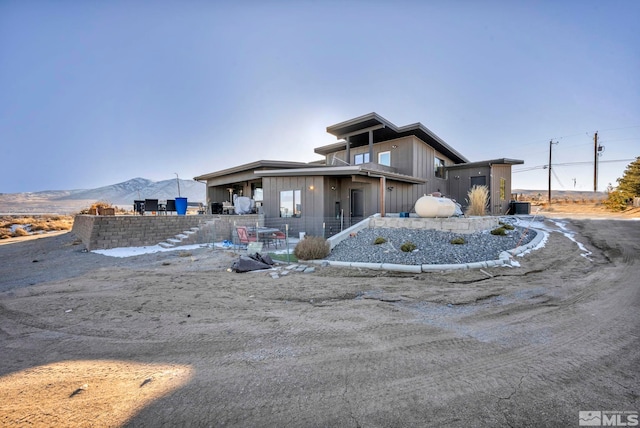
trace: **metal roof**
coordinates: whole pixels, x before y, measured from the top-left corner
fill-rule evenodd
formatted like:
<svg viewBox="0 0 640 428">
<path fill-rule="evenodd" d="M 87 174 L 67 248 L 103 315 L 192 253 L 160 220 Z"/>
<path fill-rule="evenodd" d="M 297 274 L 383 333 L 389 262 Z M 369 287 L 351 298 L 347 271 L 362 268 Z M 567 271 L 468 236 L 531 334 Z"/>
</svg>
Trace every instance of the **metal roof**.
<svg viewBox="0 0 640 428">
<path fill-rule="evenodd" d="M 245 172 L 251 170 L 270 168 L 277 168 L 281 169 L 306 167 L 313 168 L 313 165 L 302 162 L 281 161 L 269 160 L 261 160 L 240 165 L 230 168 L 194 177 L 194 180 L 199 181 L 205 181 L 210 179 L 241 172 Z"/>
<path fill-rule="evenodd" d="M 357 175 L 362 176 L 379 177 L 384 176 L 386 179 L 415 184 L 422 184 L 428 181 L 424 178 L 406 175 L 378 169 L 368 168 L 362 165 L 355 165 L 351 166 L 330 166 L 311 168 L 306 168 L 271 170 L 259 170 L 254 172 L 255 176 L 266 177 L 299 176 L 350 176 Z"/>
<path fill-rule="evenodd" d="M 482 161 L 472 162 L 462 164 L 450 165 L 444 167 L 448 170 L 458 169 L 478 167 L 489 167 L 492 165 L 515 165 L 524 164 L 523 160 L 512 159 L 504 158 L 489 160 Z"/>
<path fill-rule="evenodd" d="M 349 137 L 352 148 L 368 145 L 369 141 L 368 132 L 373 131 L 373 143 L 383 142 L 411 135 L 415 136 L 456 163 L 466 163 L 470 161 L 446 143 L 439 137 L 419 122 L 414 124 L 399 127 L 374 112 L 333 125 L 326 128 L 327 132 L 341 139 Z M 346 149 L 346 141 L 340 141 L 333 144 L 320 147 L 314 149 L 316 154 L 326 155 L 336 151 Z"/>
</svg>

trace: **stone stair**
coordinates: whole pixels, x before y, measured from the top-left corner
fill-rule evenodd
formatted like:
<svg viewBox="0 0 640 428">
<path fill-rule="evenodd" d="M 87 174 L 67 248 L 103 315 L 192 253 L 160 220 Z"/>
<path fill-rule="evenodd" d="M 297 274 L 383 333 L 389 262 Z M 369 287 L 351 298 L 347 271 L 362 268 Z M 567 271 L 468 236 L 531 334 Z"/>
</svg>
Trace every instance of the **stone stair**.
<svg viewBox="0 0 640 428">
<path fill-rule="evenodd" d="M 193 227 L 189 230 L 185 231 L 176 235 L 172 238 L 167 239 L 167 240 L 159 243 L 158 245 L 164 248 L 172 248 L 177 246 L 186 245 L 197 243 L 197 236 L 200 229 L 199 227 Z"/>
</svg>

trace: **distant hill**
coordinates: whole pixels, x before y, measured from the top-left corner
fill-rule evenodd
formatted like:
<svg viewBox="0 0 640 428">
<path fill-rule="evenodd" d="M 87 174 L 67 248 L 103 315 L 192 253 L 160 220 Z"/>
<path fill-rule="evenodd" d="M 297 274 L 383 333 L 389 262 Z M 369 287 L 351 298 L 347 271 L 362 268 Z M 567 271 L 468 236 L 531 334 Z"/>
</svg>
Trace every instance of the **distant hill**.
<svg viewBox="0 0 640 428">
<path fill-rule="evenodd" d="M 6 194 L 0 194 L 0 214 L 43 213 L 72 214 L 89 207 L 93 203 L 99 201 L 105 201 L 122 208 L 129 209 L 133 207 L 134 200 L 155 199 L 161 200 L 172 199 L 178 196 L 178 185 L 176 179 L 157 181 L 141 178 L 135 178 L 124 182 L 92 189 L 62 190 Z M 187 197 L 189 202 L 204 202 L 206 198 L 206 188 L 205 184 L 191 180 L 180 180 L 180 196 Z"/>
<path fill-rule="evenodd" d="M 605 192 L 581 191 L 575 190 L 552 190 L 551 193 L 552 199 L 586 200 L 602 200 L 607 199 L 608 194 Z M 516 194 L 521 198 L 523 196 L 527 199 L 534 199 L 548 200 L 548 190 L 537 190 L 513 189 L 511 193 Z"/>
</svg>

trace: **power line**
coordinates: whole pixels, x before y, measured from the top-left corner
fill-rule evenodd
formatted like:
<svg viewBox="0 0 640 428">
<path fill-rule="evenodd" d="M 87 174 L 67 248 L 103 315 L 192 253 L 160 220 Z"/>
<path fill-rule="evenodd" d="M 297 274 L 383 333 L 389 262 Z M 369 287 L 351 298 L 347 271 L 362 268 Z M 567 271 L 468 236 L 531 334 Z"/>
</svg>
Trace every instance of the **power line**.
<svg viewBox="0 0 640 428">
<path fill-rule="evenodd" d="M 553 167 L 562 166 L 569 166 L 578 165 L 593 164 L 593 161 L 582 161 L 580 162 L 558 163 L 554 163 Z M 512 170 L 512 173 L 525 172 L 538 169 L 546 169 L 549 165 L 540 165 L 521 169 L 517 169 Z M 604 163 L 628 162 L 634 161 L 636 159 L 634 158 L 630 159 L 622 159 L 614 160 L 598 161 L 599 164 Z"/>
</svg>

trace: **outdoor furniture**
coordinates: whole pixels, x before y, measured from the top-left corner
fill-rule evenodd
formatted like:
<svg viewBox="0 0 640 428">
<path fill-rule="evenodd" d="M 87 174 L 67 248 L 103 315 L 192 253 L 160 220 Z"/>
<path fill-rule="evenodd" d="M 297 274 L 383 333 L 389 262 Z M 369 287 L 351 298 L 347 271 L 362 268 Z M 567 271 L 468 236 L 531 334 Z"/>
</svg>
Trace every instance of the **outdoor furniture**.
<svg viewBox="0 0 640 428">
<path fill-rule="evenodd" d="M 258 227 L 257 230 L 254 228 L 249 229 L 250 231 L 255 233 L 259 241 L 263 242 L 265 245 L 269 246 L 275 242 L 274 233 L 281 232 L 279 229 L 273 228 L 262 227 Z"/>
<path fill-rule="evenodd" d="M 176 212 L 176 209 L 175 200 L 168 199 L 166 202 L 165 211 L 168 212 Z"/>
<path fill-rule="evenodd" d="M 254 235 L 250 235 L 248 230 L 247 227 L 236 227 L 236 231 L 238 236 L 239 243 L 243 245 L 247 245 L 252 242 L 257 242 L 258 240 L 256 236 Z"/>
<path fill-rule="evenodd" d="M 151 212 L 155 214 L 159 209 L 158 199 L 145 199 L 144 204 L 145 213 L 146 212 Z"/>
<path fill-rule="evenodd" d="M 145 201 L 143 200 L 134 200 L 134 212 L 139 214 L 142 215 L 144 214 L 145 208 Z"/>
<path fill-rule="evenodd" d="M 286 234 L 279 230 L 272 234 L 272 237 L 274 241 L 276 248 L 278 248 L 278 245 L 284 243 L 286 239 Z"/>
<path fill-rule="evenodd" d="M 213 202 L 211 205 L 211 213 L 219 215 L 219 214 L 223 214 L 223 204 L 218 202 Z"/>
</svg>

